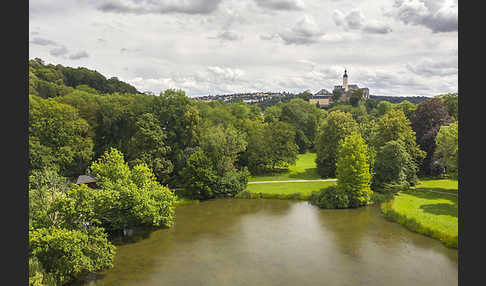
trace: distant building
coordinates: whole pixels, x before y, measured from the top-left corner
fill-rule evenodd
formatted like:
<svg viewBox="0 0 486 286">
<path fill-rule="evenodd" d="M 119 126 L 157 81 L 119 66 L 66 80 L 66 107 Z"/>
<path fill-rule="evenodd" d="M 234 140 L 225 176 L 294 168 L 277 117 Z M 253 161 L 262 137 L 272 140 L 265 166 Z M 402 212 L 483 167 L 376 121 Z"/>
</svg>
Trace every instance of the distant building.
<svg viewBox="0 0 486 286">
<path fill-rule="evenodd" d="M 315 104 L 321 107 L 327 107 L 332 103 L 334 94 L 340 94 L 339 101 L 347 101 L 354 91 L 358 90 L 362 91 L 362 95 L 364 100 L 366 100 L 370 98 L 369 92 L 369 88 L 360 88 L 355 84 L 348 84 L 348 79 L 347 70 L 345 70 L 343 77 L 343 84 L 334 86 L 333 92 L 331 93 L 324 89 L 321 90 L 309 98 L 309 104 Z"/>
<path fill-rule="evenodd" d="M 349 98 L 353 92 L 353 91 L 357 90 L 361 90 L 363 94 L 363 99 L 369 99 L 369 89 L 365 87 L 366 88 L 359 88 L 358 85 L 354 84 L 349 84 L 348 86 L 348 77 L 346 69 L 343 76 L 343 85 L 338 85 L 334 86 L 333 93 L 339 93 L 341 96 L 340 101 L 342 101 Z"/>
<path fill-rule="evenodd" d="M 319 106 L 320 107 L 325 107 L 329 106 L 332 100 L 332 93 L 324 89 L 321 90 L 312 96 L 310 97 L 309 102 L 310 104 L 314 104 Z"/>
</svg>

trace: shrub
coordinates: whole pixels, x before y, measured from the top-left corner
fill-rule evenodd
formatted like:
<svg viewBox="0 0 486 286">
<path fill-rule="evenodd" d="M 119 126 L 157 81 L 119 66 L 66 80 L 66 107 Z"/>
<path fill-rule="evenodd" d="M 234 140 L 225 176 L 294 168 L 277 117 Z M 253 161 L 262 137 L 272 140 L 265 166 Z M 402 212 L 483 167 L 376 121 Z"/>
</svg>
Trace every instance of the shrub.
<svg viewBox="0 0 486 286">
<path fill-rule="evenodd" d="M 317 192 L 313 192 L 309 198 L 312 204 L 316 205 L 322 208 L 328 209 L 343 208 L 348 208 L 350 203 L 349 197 L 345 191 L 339 189 L 335 186 L 331 186 L 321 190 Z"/>
<path fill-rule="evenodd" d="M 44 269 L 41 264 L 35 256 L 29 258 L 29 286 L 56 286 L 57 284 L 55 277 L 52 274 L 46 273 Z"/>
</svg>

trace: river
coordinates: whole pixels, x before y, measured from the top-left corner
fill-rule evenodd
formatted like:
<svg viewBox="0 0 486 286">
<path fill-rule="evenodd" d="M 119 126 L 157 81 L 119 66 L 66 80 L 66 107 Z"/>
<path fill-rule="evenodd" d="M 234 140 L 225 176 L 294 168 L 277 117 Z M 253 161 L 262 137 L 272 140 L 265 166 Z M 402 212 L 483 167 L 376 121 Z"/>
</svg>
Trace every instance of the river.
<svg viewBox="0 0 486 286">
<path fill-rule="evenodd" d="M 384 219 L 378 205 L 356 209 L 334 210 L 324 210 L 302 201 L 273 200 L 218 199 L 195 204 L 179 206 L 176 211 L 175 227 L 142 233 L 129 238 L 132 242 L 126 242 L 117 246 L 114 268 L 94 275 L 83 285 L 235 285 L 322 285 L 337 286 L 354 285 L 435 286 L 458 285 L 458 250 L 445 247 L 440 241 L 409 231 L 402 226 Z"/>
</svg>

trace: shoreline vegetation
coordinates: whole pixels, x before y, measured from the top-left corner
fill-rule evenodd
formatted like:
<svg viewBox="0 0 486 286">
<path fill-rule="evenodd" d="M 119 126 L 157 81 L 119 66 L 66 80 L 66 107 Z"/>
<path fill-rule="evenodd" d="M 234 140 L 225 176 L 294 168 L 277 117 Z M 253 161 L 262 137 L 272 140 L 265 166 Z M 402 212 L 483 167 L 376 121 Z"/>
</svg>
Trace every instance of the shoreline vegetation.
<svg viewBox="0 0 486 286">
<path fill-rule="evenodd" d="M 375 192 L 370 204 L 379 204 L 383 215 L 386 219 L 400 224 L 410 230 L 439 240 L 449 247 L 458 249 L 458 230 L 457 203 L 458 181 L 446 178 L 421 178 L 419 184 L 405 191 L 401 191 L 394 195 L 387 197 Z M 238 199 L 281 199 L 309 201 L 312 193 L 328 187 L 336 185 L 337 181 L 297 182 L 288 182 L 270 183 L 272 181 L 284 181 L 297 180 L 294 178 L 304 178 L 308 180 L 320 179 L 315 170 L 315 162 L 312 166 L 316 153 L 299 154 L 296 164 L 289 167 L 287 172 L 280 172 L 270 175 L 249 177 L 249 182 L 264 181 L 269 181 L 269 183 L 254 184 L 248 184 L 247 188 L 234 197 Z"/>
<path fill-rule="evenodd" d="M 453 194 L 458 192 L 456 180 L 442 179 L 440 180 L 424 180 L 413 189 L 399 192 L 393 200 L 382 203 L 381 207 L 383 215 L 390 220 L 402 224 L 409 230 L 434 238 L 438 239 L 448 247 L 454 248 L 458 249 L 458 196 Z"/>
</svg>

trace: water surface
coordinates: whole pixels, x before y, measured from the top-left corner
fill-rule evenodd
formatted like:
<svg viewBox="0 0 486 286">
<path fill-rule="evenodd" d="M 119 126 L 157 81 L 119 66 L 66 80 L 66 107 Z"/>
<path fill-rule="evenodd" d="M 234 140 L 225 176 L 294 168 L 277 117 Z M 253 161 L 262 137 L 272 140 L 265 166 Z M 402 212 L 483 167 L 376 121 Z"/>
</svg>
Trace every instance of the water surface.
<svg viewBox="0 0 486 286">
<path fill-rule="evenodd" d="M 179 206 L 176 211 L 176 223 L 173 228 L 156 230 L 136 238 L 136 242 L 118 245 L 114 268 L 97 274 L 94 281 L 86 282 L 85 285 L 284 285 L 382 285 L 407 286 L 411 285 L 444 286 L 458 284 L 458 251 L 444 246 L 437 240 L 409 231 L 402 226 L 383 219 L 378 206 L 343 210 L 323 210 L 304 202 L 285 200 L 240 200 L 222 199 L 209 201 L 198 204 Z"/>
</svg>

